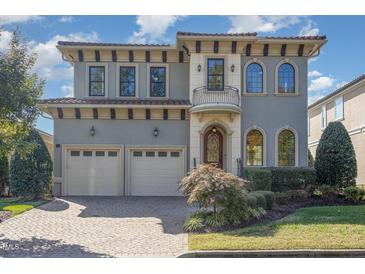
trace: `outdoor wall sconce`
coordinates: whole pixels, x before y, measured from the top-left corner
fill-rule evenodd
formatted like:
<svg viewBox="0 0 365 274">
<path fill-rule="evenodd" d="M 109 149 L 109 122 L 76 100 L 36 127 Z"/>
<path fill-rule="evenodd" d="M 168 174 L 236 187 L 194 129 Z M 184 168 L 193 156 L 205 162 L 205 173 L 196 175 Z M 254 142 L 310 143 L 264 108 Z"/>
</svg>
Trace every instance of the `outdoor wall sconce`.
<svg viewBox="0 0 365 274">
<path fill-rule="evenodd" d="M 155 138 L 156 137 L 157 137 L 159 133 L 158 129 L 156 127 L 153 132 Z"/>
<path fill-rule="evenodd" d="M 201 71 L 201 67 L 200 63 L 197 67 L 199 73 Z"/>
<path fill-rule="evenodd" d="M 95 130 L 94 126 L 91 126 L 90 131 L 90 135 L 93 136 L 95 135 Z"/>
<path fill-rule="evenodd" d="M 235 68 L 234 64 L 232 64 L 231 67 L 231 72 L 234 72 Z"/>
<path fill-rule="evenodd" d="M 218 130 L 217 129 L 216 127 L 213 127 L 212 130 L 214 133 Z"/>
</svg>

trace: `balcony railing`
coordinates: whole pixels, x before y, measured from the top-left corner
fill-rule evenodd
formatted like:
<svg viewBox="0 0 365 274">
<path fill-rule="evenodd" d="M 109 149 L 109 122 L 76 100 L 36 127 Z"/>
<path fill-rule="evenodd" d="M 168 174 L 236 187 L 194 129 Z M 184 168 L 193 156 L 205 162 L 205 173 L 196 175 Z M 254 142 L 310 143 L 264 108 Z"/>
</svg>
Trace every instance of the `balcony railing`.
<svg viewBox="0 0 365 274">
<path fill-rule="evenodd" d="M 204 87 L 200 87 L 193 90 L 193 101 L 192 99 L 193 106 L 208 105 L 217 105 L 221 104 L 226 105 L 233 105 L 239 107 L 240 103 L 239 89 L 229 86 L 225 86 L 223 91 L 212 91 L 208 90 L 206 86 L 202 86 Z"/>
</svg>

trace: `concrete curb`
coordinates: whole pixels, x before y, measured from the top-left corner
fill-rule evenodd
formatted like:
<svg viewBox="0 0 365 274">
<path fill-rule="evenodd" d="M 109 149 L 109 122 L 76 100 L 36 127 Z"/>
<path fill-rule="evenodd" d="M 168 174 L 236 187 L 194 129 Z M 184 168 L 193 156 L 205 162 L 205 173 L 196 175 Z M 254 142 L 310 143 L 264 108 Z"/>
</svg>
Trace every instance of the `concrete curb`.
<svg viewBox="0 0 365 274">
<path fill-rule="evenodd" d="M 357 258 L 365 258 L 365 249 L 302 249 L 298 250 L 212 250 L 206 251 L 202 250 L 187 252 L 176 257 L 180 258 L 342 258 L 346 257 Z"/>
</svg>

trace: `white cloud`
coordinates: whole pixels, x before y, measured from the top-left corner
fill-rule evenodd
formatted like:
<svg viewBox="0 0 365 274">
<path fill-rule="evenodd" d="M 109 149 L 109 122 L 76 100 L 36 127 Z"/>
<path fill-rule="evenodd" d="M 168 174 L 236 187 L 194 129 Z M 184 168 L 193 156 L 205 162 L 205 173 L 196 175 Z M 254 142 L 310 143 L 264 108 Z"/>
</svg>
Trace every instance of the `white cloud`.
<svg viewBox="0 0 365 274">
<path fill-rule="evenodd" d="M 314 71 L 309 71 L 308 73 L 308 77 L 313 78 L 322 76 L 323 74 L 316 70 L 312 70 Z"/>
<path fill-rule="evenodd" d="M 230 33 L 239 32 L 237 33 L 244 32 L 269 32 L 274 33 L 280 29 L 289 27 L 297 24 L 301 22 L 302 20 L 301 16 L 275 16 L 243 15 L 236 16 L 230 16 L 229 19 L 231 23 L 231 28 L 227 31 Z"/>
<path fill-rule="evenodd" d="M 42 19 L 42 17 L 41 16 L 25 15 L 1 15 L 0 18 L 0 25 L 3 25 L 15 23 L 24 23 L 30 21 L 38 21 Z"/>
<path fill-rule="evenodd" d="M 62 85 L 61 88 L 61 90 L 64 96 L 67 97 L 73 97 L 73 86 L 69 85 Z"/>
<path fill-rule="evenodd" d="M 151 15 L 142 15 L 137 17 L 136 23 L 139 27 L 139 30 L 133 32 L 133 35 L 129 39 L 129 43 L 154 43 L 158 41 L 166 41 L 164 36 L 168 28 L 174 26 L 177 21 L 183 19 L 185 16 Z"/>
<path fill-rule="evenodd" d="M 12 34 L 11 32 L 7 31 L 0 31 L 0 50 L 5 49 L 9 49 L 9 44 L 11 40 Z"/>
<path fill-rule="evenodd" d="M 61 16 L 59 20 L 59 22 L 64 23 L 68 23 L 73 21 L 74 19 L 74 17 L 72 16 Z"/>
<path fill-rule="evenodd" d="M 45 42 L 39 42 L 31 41 L 31 49 L 37 53 L 37 61 L 34 67 L 34 71 L 42 78 L 49 80 L 58 80 L 73 79 L 73 67 L 62 60 L 61 55 L 56 46 L 58 41 L 62 40 L 73 41 L 85 41 L 89 42 L 98 41 L 98 36 L 96 32 L 88 33 L 72 33 L 66 36 L 62 35 L 57 35 L 53 37 L 49 40 Z"/>
<path fill-rule="evenodd" d="M 322 76 L 318 78 L 310 81 L 310 84 L 308 90 L 312 92 L 316 92 L 328 89 L 333 87 L 336 81 L 334 78 L 326 76 Z"/>
<path fill-rule="evenodd" d="M 316 24 L 313 20 L 308 20 L 307 24 L 301 28 L 299 35 L 304 36 L 314 36 L 318 35 L 320 31 Z"/>
</svg>

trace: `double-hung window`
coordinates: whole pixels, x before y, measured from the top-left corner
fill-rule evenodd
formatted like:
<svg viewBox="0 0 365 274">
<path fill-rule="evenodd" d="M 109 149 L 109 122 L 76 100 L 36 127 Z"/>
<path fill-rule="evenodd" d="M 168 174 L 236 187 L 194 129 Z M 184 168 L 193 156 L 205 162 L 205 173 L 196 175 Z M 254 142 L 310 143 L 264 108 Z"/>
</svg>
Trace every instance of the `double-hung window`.
<svg viewBox="0 0 365 274">
<path fill-rule="evenodd" d="M 105 96 L 105 67 L 103 66 L 90 66 L 89 69 L 89 96 Z"/>
<path fill-rule="evenodd" d="M 321 127 L 322 129 L 326 128 L 327 124 L 327 116 L 326 105 L 323 105 L 321 111 Z"/>
<path fill-rule="evenodd" d="M 136 68 L 133 66 L 121 66 L 120 69 L 120 76 L 119 74 L 120 80 L 120 96 L 133 97 L 136 95 Z"/>
<path fill-rule="evenodd" d="M 208 61 L 207 82 L 207 86 L 208 90 L 213 91 L 220 91 L 224 90 L 224 59 L 222 58 L 209 58 Z"/>
<path fill-rule="evenodd" d="M 150 97 L 166 97 L 166 67 L 150 67 Z"/>
<path fill-rule="evenodd" d="M 341 96 L 342 97 L 338 97 L 335 101 L 335 120 L 338 120 L 343 119 L 343 97 Z"/>
</svg>

